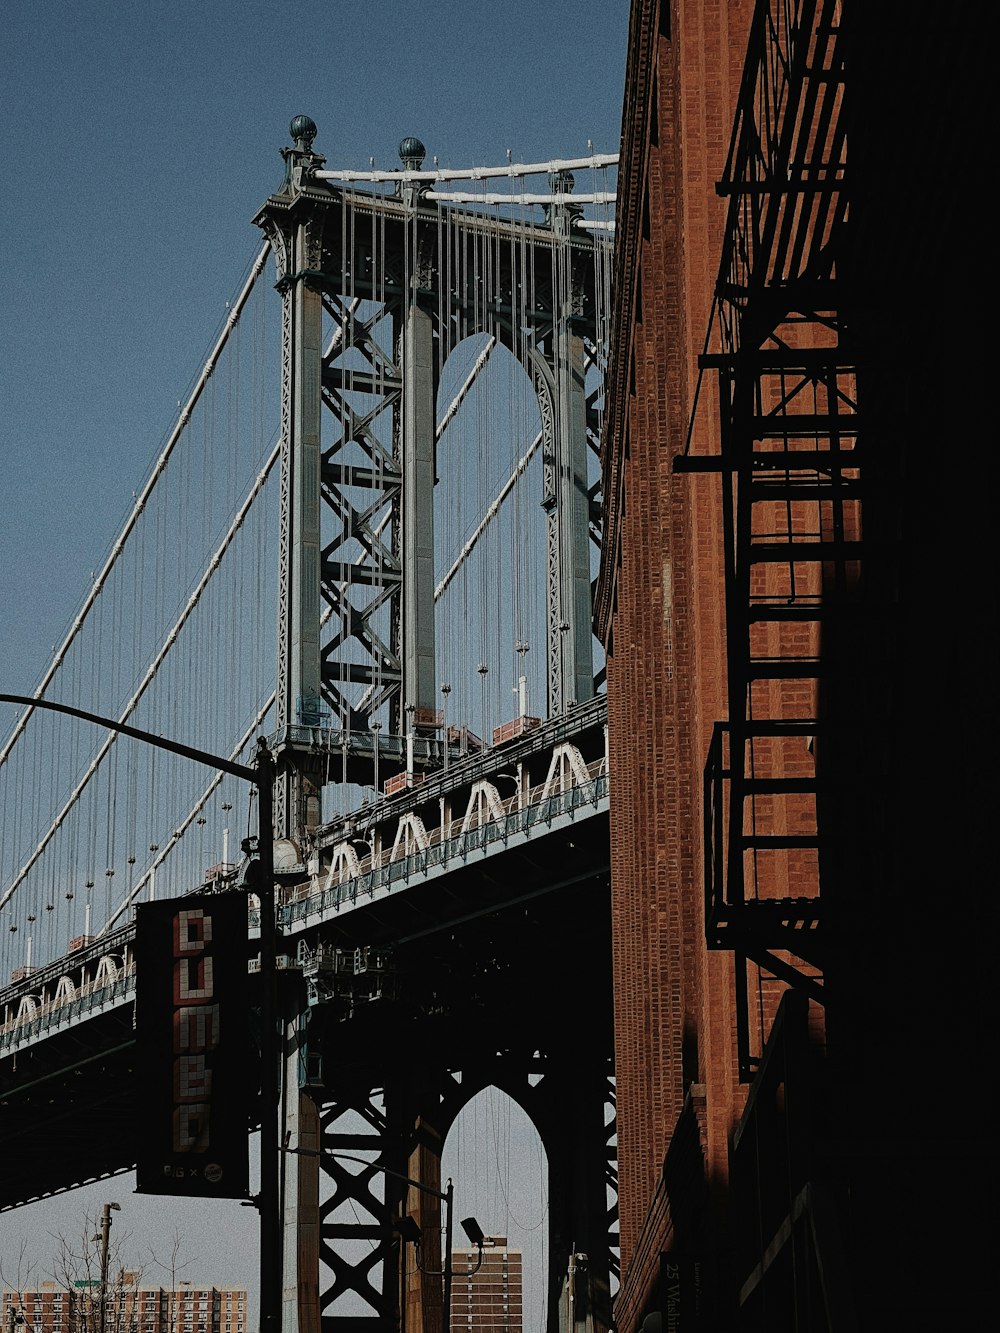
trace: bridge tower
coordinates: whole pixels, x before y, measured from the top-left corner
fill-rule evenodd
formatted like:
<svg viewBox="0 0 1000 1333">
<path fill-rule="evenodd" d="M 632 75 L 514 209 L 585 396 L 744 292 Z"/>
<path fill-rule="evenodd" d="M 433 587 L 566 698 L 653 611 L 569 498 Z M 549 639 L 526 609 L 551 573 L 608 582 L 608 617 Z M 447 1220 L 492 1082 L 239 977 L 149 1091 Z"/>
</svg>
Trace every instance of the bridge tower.
<svg viewBox="0 0 1000 1333">
<path fill-rule="evenodd" d="M 547 683 L 549 716 L 594 695 L 591 552 L 599 527 L 598 491 L 588 481 L 588 445 L 596 440 L 593 404 L 584 376 L 596 342 L 595 241 L 575 225 L 583 209 L 572 201 L 573 175 L 565 169 L 551 173 L 546 222 L 530 228 L 429 202 L 422 143 L 404 138 L 396 193 L 390 197 L 334 186 L 312 145 L 316 130 L 309 117 L 295 117 L 283 184 L 254 218 L 272 242 L 282 296 L 282 461 L 276 747 L 285 775 L 277 801 L 279 836 L 297 840 L 316 823 L 319 808 L 314 729 L 334 727 L 343 741 L 333 782 L 369 774 L 377 744 L 383 774 L 401 765 L 406 732 L 417 736 L 416 763 L 434 763 L 442 757 L 434 621 L 434 489 L 437 478 L 435 400 L 444 358 L 460 340 L 487 328 L 523 361 L 537 395 L 542 422 L 543 492 L 538 498 L 547 516 Z M 456 258 L 464 243 L 478 232 L 504 239 L 491 272 Z M 529 342 L 517 324 L 525 317 L 533 326 Z M 324 316 L 333 331 L 324 343 Z"/>
<path fill-rule="evenodd" d="M 551 718 L 595 694 L 590 553 L 600 523 L 597 489 L 588 482 L 588 452 L 598 437 L 586 372 L 598 355 L 595 241 L 581 228 L 569 170 L 553 169 L 543 222 L 517 224 L 435 202 L 420 140 L 403 139 L 393 195 L 351 188 L 313 148 L 316 126 L 302 115 L 292 121 L 284 182 L 254 218 L 272 243 L 282 301 L 282 421 L 275 837 L 293 846 L 302 869 L 320 822 L 322 785 L 439 766 L 460 757 L 441 721 L 435 633 L 434 490 L 438 478 L 436 396 L 448 349 L 484 330 L 521 360 L 539 402 L 545 528 L 547 706 Z M 345 1004 L 343 987 L 331 983 L 344 957 L 343 940 L 318 941 L 309 980 L 290 974 L 282 1006 L 285 1038 L 283 1330 L 309 1333 L 437 1333 L 443 1325 L 440 1280 L 409 1271 L 398 1223 L 409 1213 L 428 1239 L 421 1267 L 434 1270 L 441 1217 L 438 1197 L 403 1183 L 404 1177 L 440 1192 L 443 1139 L 461 1108 L 481 1087 L 500 1086 L 525 1108 L 543 1137 L 550 1163 L 549 1333 L 609 1326 L 614 1207 L 607 1199 L 613 1129 L 611 1042 L 604 986 L 594 981 L 609 952 L 605 924 L 575 952 L 558 948 L 568 939 L 563 900 L 527 950 L 546 984 L 512 1004 L 525 943 L 511 914 L 466 928 L 463 964 L 434 984 L 418 979 L 423 1005 L 397 1011 Z M 351 972 L 357 985 L 393 990 L 391 955 L 355 947 Z M 460 258 L 486 236 L 497 239 L 487 267 Z M 349 1163 L 361 1149 L 373 1154 L 371 1171 Z M 504 1043 L 484 1016 L 503 1017 Z M 417 970 L 440 966 L 429 950 Z"/>
</svg>

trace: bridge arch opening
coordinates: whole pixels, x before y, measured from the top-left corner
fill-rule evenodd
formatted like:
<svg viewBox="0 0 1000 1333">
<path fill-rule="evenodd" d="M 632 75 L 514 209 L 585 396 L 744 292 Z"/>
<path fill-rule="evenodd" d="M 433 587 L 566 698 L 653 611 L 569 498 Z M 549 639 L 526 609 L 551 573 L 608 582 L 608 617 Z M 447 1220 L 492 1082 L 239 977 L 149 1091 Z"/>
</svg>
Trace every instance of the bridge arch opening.
<svg viewBox="0 0 1000 1333">
<path fill-rule="evenodd" d="M 549 1163 L 542 1140 L 529 1115 L 517 1101 L 502 1090 L 490 1084 L 465 1103 L 448 1132 L 443 1150 L 441 1173 L 443 1181 L 450 1177 L 454 1181 L 455 1248 L 470 1247 L 460 1224 L 461 1218 L 474 1217 L 488 1238 L 506 1237 L 508 1250 L 520 1250 L 522 1258 L 523 1333 L 544 1333 L 546 1326 L 549 1253 Z M 456 1325 L 453 1333 L 460 1333 L 461 1325 Z"/>
<path fill-rule="evenodd" d="M 543 428 L 539 398 L 523 363 L 496 334 L 486 331 L 466 336 L 451 349 L 443 365 L 437 396 L 438 435 L 435 498 L 435 626 L 438 682 L 451 687 L 441 698 L 448 725 L 467 726 L 488 744 L 493 729 L 518 717 L 522 709 L 530 716 L 546 716 L 546 526 L 543 508 Z"/>
</svg>

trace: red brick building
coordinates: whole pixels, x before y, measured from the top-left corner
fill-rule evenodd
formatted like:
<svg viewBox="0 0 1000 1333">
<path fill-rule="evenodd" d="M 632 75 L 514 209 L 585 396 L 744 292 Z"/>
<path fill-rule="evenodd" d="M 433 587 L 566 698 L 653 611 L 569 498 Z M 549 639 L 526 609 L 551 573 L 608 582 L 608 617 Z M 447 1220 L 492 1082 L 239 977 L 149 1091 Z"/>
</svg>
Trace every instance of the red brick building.
<svg viewBox="0 0 1000 1333">
<path fill-rule="evenodd" d="M 483 1249 L 455 1249 L 452 1254 L 453 1270 L 450 1327 L 453 1333 L 523 1333 L 523 1268 L 521 1251 L 507 1246 L 506 1236 L 487 1237 Z"/>
<path fill-rule="evenodd" d="M 107 1333 L 248 1333 L 247 1290 L 213 1287 L 205 1290 L 185 1281 L 174 1288 L 141 1285 L 135 1273 L 124 1271 L 109 1281 L 104 1323 Z M 32 1287 L 17 1290 L 5 1289 L 0 1296 L 0 1317 L 3 1329 L 21 1333 L 96 1333 L 100 1328 L 100 1280 L 84 1278 L 64 1283 L 49 1280 Z"/>
<path fill-rule="evenodd" d="M 621 1283 L 615 1309 L 618 1333 L 632 1333 L 654 1314 L 670 1329 L 930 1329 L 971 1327 L 989 1298 L 986 1235 L 976 1197 L 997 1163 L 987 1081 L 990 883 L 996 880 L 985 798 L 994 785 L 996 600 L 991 557 L 996 471 L 984 283 L 990 269 L 981 152 L 988 117 L 985 33 L 914 6 L 853 0 L 633 0 L 620 173 L 613 335 L 603 455 L 606 519 L 595 623 L 608 648 Z"/>
</svg>

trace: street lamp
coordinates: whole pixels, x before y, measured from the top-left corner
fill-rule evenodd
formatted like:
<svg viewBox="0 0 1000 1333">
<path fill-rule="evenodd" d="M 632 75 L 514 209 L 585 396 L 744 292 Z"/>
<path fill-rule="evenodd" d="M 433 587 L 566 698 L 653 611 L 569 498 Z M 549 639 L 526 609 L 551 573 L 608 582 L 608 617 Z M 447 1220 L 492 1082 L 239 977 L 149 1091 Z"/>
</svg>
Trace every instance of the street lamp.
<svg viewBox="0 0 1000 1333">
<path fill-rule="evenodd" d="M 451 691 L 450 683 L 444 682 L 440 687 L 443 700 L 442 717 L 442 728 L 444 741 L 443 764 L 445 770 L 447 770 L 449 761 L 449 741 L 448 718 L 448 701 Z"/>
<path fill-rule="evenodd" d="M 448 1235 L 443 1273 L 445 1290 L 446 1314 L 444 1320 L 444 1333 L 449 1333 L 450 1325 L 451 1299 L 454 1271 L 450 1218 L 449 1211 Z M 470 1242 L 478 1247 L 478 1256 L 475 1267 L 467 1270 L 466 1277 L 476 1273 L 482 1265 L 484 1256 L 483 1249 L 485 1237 L 476 1219 L 471 1217 L 462 1220 L 461 1224 Z M 421 1272 L 433 1276 L 437 1275 L 420 1266 L 418 1247 L 421 1242 L 419 1227 L 414 1241 L 417 1252 L 417 1267 Z M 452 1189 L 452 1182 L 448 1180 L 448 1190 Z M 404 1221 L 412 1223 L 413 1219 L 408 1217 Z"/>
<path fill-rule="evenodd" d="M 479 1261 L 482 1262 L 482 1254 L 484 1243 L 486 1238 L 482 1230 L 474 1216 L 461 1220 L 461 1225 L 465 1233 L 471 1244 L 477 1246 L 479 1253 Z"/>
<path fill-rule="evenodd" d="M 261 1333 L 278 1333 L 280 1325 L 282 1274 L 280 1240 L 277 1106 L 278 1086 L 276 1015 L 274 984 L 276 958 L 273 823 L 274 762 L 265 740 L 260 737 L 253 767 L 135 728 L 116 720 L 50 700 L 0 692 L 0 703 L 9 703 L 66 714 L 240 778 L 256 787 L 258 795 L 258 849 L 259 875 L 253 887 L 259 900 L 261 987 L 261 1075 L 260 1191 L 256 1201 L 260 1216 L 259 1265 Z M 100 1329 L 103 1333 L 103 1300 Z"/>
</svg>

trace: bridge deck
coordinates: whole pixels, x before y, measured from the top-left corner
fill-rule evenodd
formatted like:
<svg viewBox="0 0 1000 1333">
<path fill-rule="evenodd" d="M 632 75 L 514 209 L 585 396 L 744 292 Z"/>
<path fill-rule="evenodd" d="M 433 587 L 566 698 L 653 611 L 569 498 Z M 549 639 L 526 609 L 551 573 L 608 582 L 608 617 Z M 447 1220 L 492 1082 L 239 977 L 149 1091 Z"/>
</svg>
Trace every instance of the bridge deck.
<svg viewBox="0 0 1000 1333">
<path fill-rule="evenodd" d="M 449 988 L 459 1010 L 474 993 L 496 1008 L 517 1003 L 519 969 L 534 949 L 532 996 L 536 998 L 542 974 L 559 979 L 557 991 L 575 990 L 578 974 L 594 980 L 608 970 L 607 894 L 609 870 L 608 785 L 603 736 L 604 702 L 601 698 L 502 747 L 474 755 L 414 787 L 332 822 L 321 830 L 311 864 L 280 891 L 279 926 L 286 941 L 283 970 L 298 977 L 302 963 L 329 950 L 370 946 L 389 950 L 412 1015 L 438 1010 Z M 11 1163 L 0 1183 L 0 1209 L 130 1167 L 135 1160 L 138 1107 L 133 1083 L 135 973 L 132 924 L 25 975 L 0 992 L 0 1131 Z M 370 1007 L 350 1028 L 362 1045 L 390 1012 Z M 251 909 L 251 971 L 259 924 Z M 515 779 L 514 793 L 501 797 L 498 782 Z M 218 886 L 232 890 L 236 873 L 227 873 Z M 561 941 L 559 958 L 550 950 L 553 937 Z"/>
</svg>

